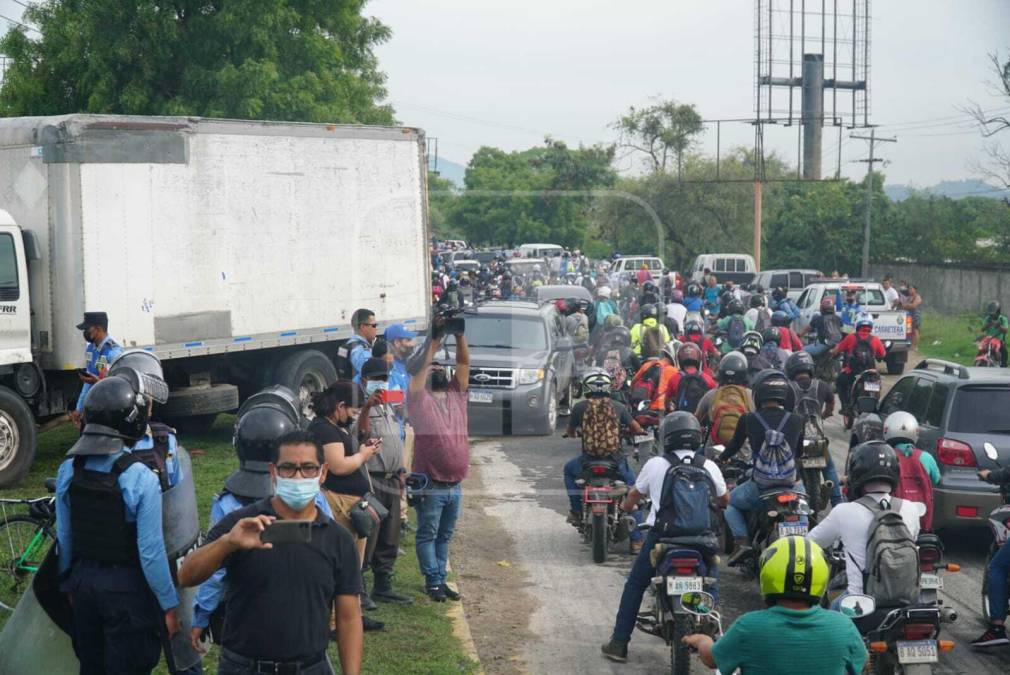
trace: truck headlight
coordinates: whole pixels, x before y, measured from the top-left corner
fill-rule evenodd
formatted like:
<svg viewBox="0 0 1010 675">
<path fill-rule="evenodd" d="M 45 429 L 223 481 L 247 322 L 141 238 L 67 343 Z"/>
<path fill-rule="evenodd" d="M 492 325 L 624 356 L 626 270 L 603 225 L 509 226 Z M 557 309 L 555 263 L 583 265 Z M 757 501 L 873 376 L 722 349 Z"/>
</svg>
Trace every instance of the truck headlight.
<svg viewBox="0 0 1010 675">
<path fill-rule="evenodd" d="M 527 385 L 534 384 L 541 381 L 544 377 L 545 372 L 544 369 L 519 369 L 518 373 L 518 384 L 523 385 Z"/>
</svg>

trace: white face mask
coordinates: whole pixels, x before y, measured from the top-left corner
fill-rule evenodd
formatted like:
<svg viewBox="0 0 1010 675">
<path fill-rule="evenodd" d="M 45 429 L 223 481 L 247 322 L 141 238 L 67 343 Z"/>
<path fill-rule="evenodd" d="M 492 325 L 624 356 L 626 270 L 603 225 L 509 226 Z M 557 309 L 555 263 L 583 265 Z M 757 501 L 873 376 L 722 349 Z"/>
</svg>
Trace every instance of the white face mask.
<svg viewBox="0 0 1010 675">
<path fill-rule="evenodd" d="M 283 478 L 278 476 L 275 481 L 275 495 L 288 506 L 294 510 L 299 511 L 305 508 L 309 503 L 313 501 L 320 491 L 319 478 Z"/>
</svg>

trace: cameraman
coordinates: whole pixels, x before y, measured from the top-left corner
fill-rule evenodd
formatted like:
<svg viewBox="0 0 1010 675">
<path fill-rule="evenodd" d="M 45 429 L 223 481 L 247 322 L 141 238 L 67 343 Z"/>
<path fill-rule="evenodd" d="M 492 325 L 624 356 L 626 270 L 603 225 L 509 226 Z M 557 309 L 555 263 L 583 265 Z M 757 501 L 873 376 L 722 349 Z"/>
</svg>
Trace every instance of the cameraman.
<svg viewBox="0 0 1010 675">
<path fill-rule="evenodd" d="M 416 551 L 421 571 L 425 578 L 425 592 L 434 601 L 443 602 L 448 598 L 459 600 L 459 593 L 446 585 L 446 568 L 451 537 L 460 512 L 461 496 L 460 482 L 466 477 L 469 463 L 467 396 L 470 366 L 463 319 L 435 315 L 429 339 L 408 367 L 411 377 L 407 395 L 408 414 L 415 432 L 412 472 L 426 475 L 429 483 L 416 505 L 417 513 Z M 447 332 L 455 336 L 455 375 L 450 379 L 444 364 L 433 361 Z"/>
</svg>

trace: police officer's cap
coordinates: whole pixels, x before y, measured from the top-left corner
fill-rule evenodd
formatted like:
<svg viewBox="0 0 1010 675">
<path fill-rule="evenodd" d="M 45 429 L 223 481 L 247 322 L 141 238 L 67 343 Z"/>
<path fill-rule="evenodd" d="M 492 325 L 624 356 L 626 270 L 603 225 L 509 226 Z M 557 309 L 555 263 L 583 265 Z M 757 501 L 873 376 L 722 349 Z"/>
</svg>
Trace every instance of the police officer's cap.
<svg viewBox="0 0 1010 675">
<path fill-rule="evenodd" d="M 106 312 L 85 312 L 81 323 L 75 327 L 79 330 L 84 330 L 89 327 L 94 326 L 100 327 L 104 330 L 108 330 L 108 316 Z"/>
<path fill-rule="evenodd" d="M 240 469 L 229 475 L 224 484 L 226 489 L 234 495 L 251 498 L 262 498 L 270 496 L 274 490 L 268 469 L 277 441 L 286 434 L 297 429 L 296 425 L 286 413 L 277 407 L 270 405 L 253 407 L 244 414 L 237 424 L 234 441 L 234 446 L 240 462 Z"/>
</svg>

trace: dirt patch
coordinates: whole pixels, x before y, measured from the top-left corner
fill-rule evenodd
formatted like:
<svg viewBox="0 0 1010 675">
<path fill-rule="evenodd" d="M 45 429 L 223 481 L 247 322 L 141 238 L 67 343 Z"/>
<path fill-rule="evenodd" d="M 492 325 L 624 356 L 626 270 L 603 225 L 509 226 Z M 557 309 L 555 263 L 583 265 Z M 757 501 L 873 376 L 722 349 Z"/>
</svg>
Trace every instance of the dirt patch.
<svg viewBox="0 0 1010 675">
<path fill-rule="evenodd" d="M 518 562 L 514 544 L 498 519 L 486 513 L 485 506 L 491 502 L 484 490 L 479 466 L 472 464 L 469 476 L 463 486 L 463 506 L 455 538 L 452 562 L 464 600 L 463 607 L 484 671 L 491 675 L 529 672 L 522 655 L 524 647 L 532 642 L 533 637 L 528 628 L 528 618 L 536 607 L 535 601 L 526 591 L 529 581 Z"/>
</svg>

